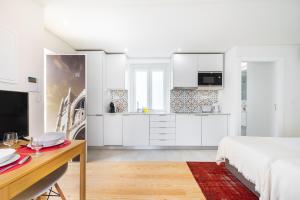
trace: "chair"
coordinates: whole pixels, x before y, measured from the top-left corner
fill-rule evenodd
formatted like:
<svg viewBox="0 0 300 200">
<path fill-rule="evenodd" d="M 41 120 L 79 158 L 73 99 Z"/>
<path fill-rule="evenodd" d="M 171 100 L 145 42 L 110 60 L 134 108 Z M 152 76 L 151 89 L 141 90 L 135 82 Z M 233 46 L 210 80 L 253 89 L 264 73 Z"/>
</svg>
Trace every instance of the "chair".
<svg viewBox="0 0 300 200">
<path fill-rule="evenodd" d="M 68 164 L 63 165 L 63 166 L 51 173 L 47 176 L 36 183 L 29 188 L 12 199 L 13 200 L 24 200 L 37 199 L 41 199 L 41 195 L 42 196 L 49 191 L 49 190 L 53 192 L 51 187 L 55 187 L 58 193 L 62 200 L 66 200 L 66 199 L 61 189 L 57 183 L 57 182 L 65 173 L 68 167 Z M 44 196 L 48 196 L 47 200 L 51 195 L 51 193 L 49 197 L 49 194 Z"/>
<path fill-rule="evenodd" d="M 41 196 L 47 196 L 48 200 L 50 196 L 54 196 L 50 193 L 55 193 L 56 195 L 61 197 L 62 200 L 66 200 L 66 199 L 62 191 L 57 182 L 65 173 L 68 167 L 68 163 L 58 169 L 48 175 L 33 185 L 29 188 L 12 199 L 13 200 L 20 200 L 41 199 Z M 64 140 L 66 138 L 65 133 L 61 132 L 49 132 L 45 134 L 52 134 L 61 135 Z M 54 192 L 51 188 L 55 187 L 58 193 Z M 49 195 L 45 194 L 49 191 Z"/>
</svg>

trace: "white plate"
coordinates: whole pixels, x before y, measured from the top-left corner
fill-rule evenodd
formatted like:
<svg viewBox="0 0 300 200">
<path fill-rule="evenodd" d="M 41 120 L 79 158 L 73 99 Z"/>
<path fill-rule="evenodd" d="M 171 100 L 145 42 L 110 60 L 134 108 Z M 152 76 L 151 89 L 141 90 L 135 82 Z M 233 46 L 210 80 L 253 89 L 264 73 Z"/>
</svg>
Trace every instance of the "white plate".
<svg viewBox="0 0 300 200">
<path fill-rule="evenodd" d="M 50 147 L 58 145 L 63 144 L 65 140 L 63 139 L 60 140 L 56 143 L 52 145 L 44 145 L 43 148 L 48 147 Z M 26 146 L 32 149 L 30 143 Z"/>
<path fill-rule="evenodd" d="M 62 139 L 64 139 L 64 137 L 60 134 L 47 134 L 37 137 L 38 141 L 38 143 L 40 143 L 44 145 L 45 146 L 52 146 L 56 144 L 56 143 Z"/>
<path fill-rule="evenodd" d="M 16 153 L 12 156 L 14 157 L 12 157 L 8 160 L 4 162 L 0 163 L 0 167 L 2 167 L 12 163 L 18 160 L 21 156 L 18 154 Z"/>
<path fill-rule="evenodd" d="M 16 150 L 11 148 L 8 148 L 4 149 L 0 149 L 0 163 L 2 163 L 8 160 L 13 157 L 13 156 L 16 151 Z"/>
</svg>

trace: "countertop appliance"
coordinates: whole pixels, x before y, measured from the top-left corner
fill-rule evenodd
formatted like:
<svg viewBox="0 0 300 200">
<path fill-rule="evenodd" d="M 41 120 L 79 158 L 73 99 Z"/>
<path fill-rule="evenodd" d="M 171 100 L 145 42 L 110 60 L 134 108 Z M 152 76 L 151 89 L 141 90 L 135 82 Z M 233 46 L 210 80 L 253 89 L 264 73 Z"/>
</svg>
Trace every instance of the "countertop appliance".
<svg viewBox="0 0 300 200">
<path fill-rule="evenodd" d="M 211 113 L 212 111 L 212 106 L 210 105 L 202 105 L 201 107 L 202 113 Z"/>
<path fill-rule="evenodd" d="M 198 86 L 202 87 L 205 86 L 217 86 L 221 87 L 223 84 L 223 72 L 221 71 L 207 72 L 199 71 L 198 74 Z"/>
<path fill-rule="evenodd" d="M 110 113 L 115 113 L 116 111 L 115 105 L 112 101 L 110 104 L 109 114 Z"/>
</svg>

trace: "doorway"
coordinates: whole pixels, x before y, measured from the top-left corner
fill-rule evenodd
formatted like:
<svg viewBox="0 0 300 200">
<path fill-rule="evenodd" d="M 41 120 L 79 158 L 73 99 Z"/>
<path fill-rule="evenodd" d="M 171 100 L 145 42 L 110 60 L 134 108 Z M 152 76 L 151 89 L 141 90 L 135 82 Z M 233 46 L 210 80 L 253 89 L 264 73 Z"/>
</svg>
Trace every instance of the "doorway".
<svg viewBox="0 0 300 200">
<path fill-rule="evenodd" d="M 280 81 L 280 68 L 277 62 L 258 62 L 252 61 L 250 62 L 242 62 L 241 65 L 241 135 L 246 136 L 258 136 L 267 137 L 278 136 L 280 127 L 278 123 L 280 119 L 279 115 L 280 93 L 280 87 L 277 85 Z"/>
</svg>

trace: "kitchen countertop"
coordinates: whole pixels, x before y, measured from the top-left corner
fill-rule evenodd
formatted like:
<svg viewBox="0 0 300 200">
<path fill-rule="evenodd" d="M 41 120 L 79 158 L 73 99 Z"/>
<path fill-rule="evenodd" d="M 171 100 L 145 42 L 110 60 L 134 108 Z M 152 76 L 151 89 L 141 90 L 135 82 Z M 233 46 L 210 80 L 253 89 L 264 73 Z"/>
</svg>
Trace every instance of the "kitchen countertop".
<svg viewBox="0 0 300 200">
<path fill-rule="evenodd" d="M 179 113 L 163 112 L 154 112 L 150 113 L 152 112 L 147 113 L 139 112 L 123 112 L 121 113 L 104 113 L 104 115 L 172 115 L 179 114 L 179 115 L 183 114 L 198 115 L 230 115 L 230 113 L 222 113 L 224 112 L 216 113 L 211 113 L 195 112 L 183 112 L 185 113 L 181 112 Z"/>
</svg>

